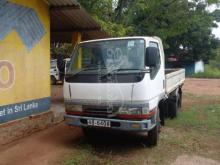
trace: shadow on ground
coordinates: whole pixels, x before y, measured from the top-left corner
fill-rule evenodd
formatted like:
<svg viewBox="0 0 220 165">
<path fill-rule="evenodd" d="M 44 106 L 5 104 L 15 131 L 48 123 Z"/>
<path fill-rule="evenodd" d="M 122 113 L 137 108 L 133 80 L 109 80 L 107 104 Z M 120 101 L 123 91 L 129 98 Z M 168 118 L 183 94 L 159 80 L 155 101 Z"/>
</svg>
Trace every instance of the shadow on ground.
<svg viewBox="0 0 220 165">
<path fill-rule="evenodd" d="M 120 153 L 121 154 L 125 154 L 131 152 L 131 150 L 137 150 L 150 147 L 147 144 L 147 133 L 131 133 L 122 131 L 102 130 L 92 130 L 92 132 L 85 132 L 82 130 L 82 136 L 80 139 L 72 141 L 75 145 L 76 148 L 80 147 L 88 147 L 88 146 L 94 151 L 98 153 L 109 153 L 116 154 Z"/>
</svg>

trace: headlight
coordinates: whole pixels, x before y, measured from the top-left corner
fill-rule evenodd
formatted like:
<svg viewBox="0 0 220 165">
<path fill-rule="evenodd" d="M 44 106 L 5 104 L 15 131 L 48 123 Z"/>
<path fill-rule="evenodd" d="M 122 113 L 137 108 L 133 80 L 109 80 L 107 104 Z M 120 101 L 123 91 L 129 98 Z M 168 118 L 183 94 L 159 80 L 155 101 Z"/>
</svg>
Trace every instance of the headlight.
<svg viewBox="0 0 220 165">
<path fill-rule="evenodd" d="M 148 114 L 150 111 L 148 106 L 144 106 L 146 107 L 142 107 L 142 114 Z"/>
<path fill-rule="evenodd" d="M 118 113 L 119 114 L 134 115 L 142 115 L 150 113 L 149 112 L 149 108 L 147 107 L 139 107 L 135 108 L 131 107 L 133 108 L 129 107 L 120 107 Z"/>
<path fill-rule="evenodd" d="M 82 112 L 82 105 L 65 105 L 65 109 L 68 111 L 71 111 Z"/>
</svg>

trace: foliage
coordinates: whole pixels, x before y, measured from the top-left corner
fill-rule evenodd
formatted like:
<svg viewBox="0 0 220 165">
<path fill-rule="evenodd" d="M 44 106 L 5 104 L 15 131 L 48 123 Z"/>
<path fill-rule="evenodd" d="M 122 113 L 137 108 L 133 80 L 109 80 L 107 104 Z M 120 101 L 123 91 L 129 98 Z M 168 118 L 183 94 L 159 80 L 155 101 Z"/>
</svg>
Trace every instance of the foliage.
<svg viewBox="0 0 220 165">
<path fill-rule="evenodd" d="M 62 43 L 58 44 L 52 44 L 51 47 L 52 52 L 51 53 L 52 58 L 56 58 L 60 55 L 64 56 L 64 58 L 68 58 L 70 57 L 73 50 L 73 48 L 72 44 L 65 43 Z"/>
<path fill-rule="evenodd" d="M 125 25 L 115 21 L 115 17 L 116 13 L 114 9 L 114 5 L 113 0 L 78 0 L 78 1 L 93 17 L 96 21 L 100 24 L 104 31 L 106 31 L 110 36 L 114 37 L 123 36 L 127 35 L 130 29 L 130 27 L 125 27 Z"/>
<path fill-rule="evenodd" d="M 220 23 L 220 10 L 218 9 L 216 10 L 212 13 L 212 15 L 218 23 L 219 21 Z"/>
<path fill-rule="evenodd" d="M 213 59 L 209 61 L 209 63 L 212 68 L 216 68 L 220 69 L 220 44 L 217 49 L 215 51 L 215 55 L 216 55 L 214 59 L 213 57 Z"/>
<path fill-rule="evenodd" d="M 151 35 L 152 36 L 158 36 L 163 39 L 166 55 L 175 55 L 179 58 L 183 58 L 195 60 L 202 59 L 207 61 L 215 56 L 215 52 L 214 50 L 220 42 L 211 34 L 212 28 L 217 26 L 213 21 L 219 21 L 220 14 L 219 9 L 211 13 L 205 9 L 212 4 L 216 4 L 220 2 L 219 0 L 190 0 L 192 1 L 184 0 L 131 0 L 78 0 L 85 9 L 92 14 L 96 21 L 100 23 L 102 27 L 112 37 L 129 35 L 130 36 L 138 35 L 145 36 Z"/>
<path fill-rule="evenodd" d="M 220 78 L 220 69 L 219 69 L 215 67 L 213 67 L 206 65 L 205 67 L 205 71 L 204 72 L 200 72 L 193 75 L 192 76 L 192 77 L 197 78 Z"/>
<path fill-rule="evenodd" d="M 199 78 L 220 78 L 220 44 L 216 50 L 215 50 L 214 54 L 216 55 L 213 59 L 209 60 L 209 65 L 206 65 L 205 68 L 205 72 L 201 73 L 202 72 L 192 75 L 192 77 Z"/>
</svg>

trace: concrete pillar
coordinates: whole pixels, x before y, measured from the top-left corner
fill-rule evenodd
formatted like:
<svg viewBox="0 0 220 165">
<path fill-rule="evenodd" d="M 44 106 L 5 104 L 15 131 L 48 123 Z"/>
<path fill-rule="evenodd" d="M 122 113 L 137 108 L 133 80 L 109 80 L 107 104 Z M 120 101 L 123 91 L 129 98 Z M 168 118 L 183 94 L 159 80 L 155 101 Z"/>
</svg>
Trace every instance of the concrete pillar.
<svg viewBox="0 0 220 165">
<path fill-rule="evenodd" d="M 74 46 L 78 43 L 81 42 L 82 36 L 80 32 L 73 32 L 72 35 L 72 43 Z"/>
<path fill-rule="evenodd" d="M 74 47 L 77 43 L 81 42 L 82 36 L 80 32 L 73 32 L 72 35 L 72 43 Z M 82 66 L 82 59 L 81 61 L 82 57 L 82 53 L 80 49 L 79 51 L 79 55 L 80 54 L 78 58 L 76 64 L 76 66 L 79 70 Z"/>
</svg>

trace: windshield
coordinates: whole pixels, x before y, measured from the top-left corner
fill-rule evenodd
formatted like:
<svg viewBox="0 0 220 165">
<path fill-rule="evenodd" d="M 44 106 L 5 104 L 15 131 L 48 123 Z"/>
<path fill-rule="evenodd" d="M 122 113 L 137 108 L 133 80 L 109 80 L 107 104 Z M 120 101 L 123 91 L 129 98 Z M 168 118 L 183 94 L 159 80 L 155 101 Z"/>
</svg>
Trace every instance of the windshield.
<svg viewBox="0 0 220 165">
<path fill-rule="evenodd" d="M 81 44 L 75 49 L 66 74 L 87 74 L 101 72 L 109 72 L 117 70 L 125 71 L 145 69 L 144 68 L 145 41 L 142 39 L 128 39 L 126 40 L 122 40 L 100 41 L 88 43 Z"/>
</svg>

